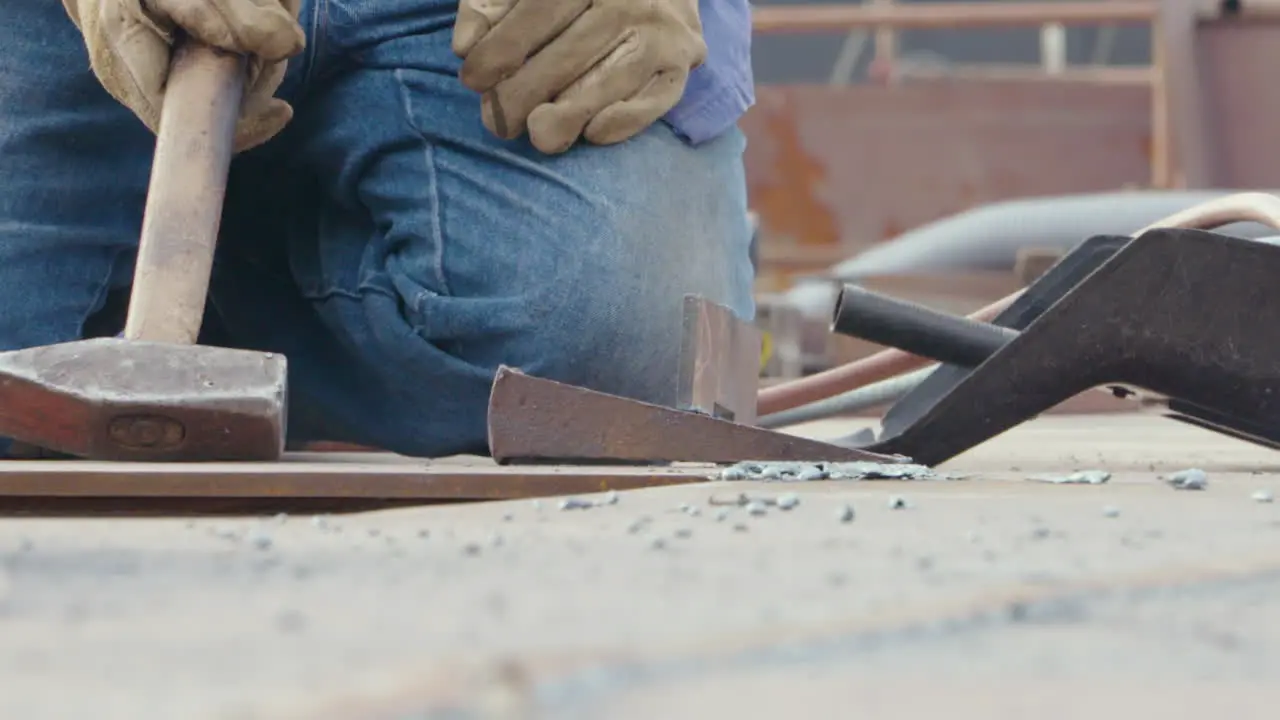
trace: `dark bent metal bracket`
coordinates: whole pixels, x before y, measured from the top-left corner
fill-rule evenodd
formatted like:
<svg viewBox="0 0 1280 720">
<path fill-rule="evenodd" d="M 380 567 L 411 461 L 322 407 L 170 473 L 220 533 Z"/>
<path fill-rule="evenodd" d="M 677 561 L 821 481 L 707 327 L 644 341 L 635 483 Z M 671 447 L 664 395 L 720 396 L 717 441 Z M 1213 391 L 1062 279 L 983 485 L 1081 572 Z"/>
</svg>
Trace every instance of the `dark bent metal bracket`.
<svg viewBox="0 0 1280 720">
<path fill-rule="evenodd" d="M 747 425 L 755 425 L 759 384 L 762 335 L 758 328 L 741 320 L 729 309 L 695 295 L 685 295 L 683 310 L 683 333 L 677 385 L 676 407 Z"/>
<path fill-rule="evenodd" d="M 1130 236 L 1096 236 L 1079 245 L 1035 281 L 1006 309 L 993 319 L 992 324 L 1017 331 L 1024 330 L 1050 307 L 1115 254 L 1122 247 L 1130 241 Z M 972 372 L 972 367 L 944 363 L 915 388 L 888 409 L 881 421 L 881 438 L 893 437 L 918 420 L 937 402 Z"/>
<path fill-rule="evenodd" d="M 899 462 L 904 460 L 734 423 L 697 413 L 672 409 L 527 375 L 511 368 L 499 367 L 491 393 L 488 418 L 491 454 L 499 463 L 670 462 L 730 463 L 745 460 L 778 461 L 850 461 Z"/>
<path fill-rule="evenodd" d="M 1280 320 L 1280 247 L 1203 231 L 1164 229 L 1149 231 L 1127 243 L 1028 323 L 1023 331 L 958 380 L 911 422 L 865 447 L 870 451 L 908 455 L 921 464 L 939 464 L 1025 421 L 1079 393 L 1100 386 L 1134 386 L 1165 396 L 1175 418 L 1264 444 L 1275 445 L 1280 427 L 1280 371 L 1276 341 L 1270 331 Z M 1052 271 L 1037 283 L 1065 282 L 1065 276 Z"/>
</svg>

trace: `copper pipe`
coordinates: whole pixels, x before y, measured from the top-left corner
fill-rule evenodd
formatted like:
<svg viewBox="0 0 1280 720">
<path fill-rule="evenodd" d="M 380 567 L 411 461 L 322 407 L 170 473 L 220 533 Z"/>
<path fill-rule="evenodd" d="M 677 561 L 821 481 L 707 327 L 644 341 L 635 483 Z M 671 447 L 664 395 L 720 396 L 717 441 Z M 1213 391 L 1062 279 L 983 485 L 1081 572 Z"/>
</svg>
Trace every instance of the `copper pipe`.
<svg viewBox="0 0 1280 720">
<path fill-rule="evenodd" d="M 986 2 L 928 3 L 905 5 L 835 5 L 771 6 L 754 8 L 752 14 L 754 30 L 759 33 L 797 33 L 861 29 L 935 29 L 1034 26 L 1050 23 L 1069 25 L 1139 23 L 1152 22 L 1158 15 L 1160 3 L 1149 0 L 1071 0 L 1063 2 Z"/>
<path fill-rule="evenodd" d="M 870 356 L 800 379 L 765 388 L 758 396 L 758 415 L 763 416 L 818 401 L 905 373 L 909 372 L 934 362 L 896 349 L 887 349 Z M 1169 216 L 1135 232 L 1134 237 L 1154 228 L 1169 227 L 1208 230 L 1232 223 L 1251 221 L 1280 229 L 1280 198 L 1263 193 L 1250 192 L 1230 195 L 1205 202 Z M 1021 289 L 967 316 L 979 321 L 990 321 L 1022 295 Z"/>
</svg>

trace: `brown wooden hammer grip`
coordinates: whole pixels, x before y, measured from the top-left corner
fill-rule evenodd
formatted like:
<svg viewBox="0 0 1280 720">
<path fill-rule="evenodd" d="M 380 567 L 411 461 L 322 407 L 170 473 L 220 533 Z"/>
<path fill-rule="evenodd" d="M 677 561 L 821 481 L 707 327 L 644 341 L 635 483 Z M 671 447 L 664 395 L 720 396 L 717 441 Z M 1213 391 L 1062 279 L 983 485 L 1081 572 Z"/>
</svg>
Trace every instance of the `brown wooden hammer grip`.
<svg viewBox="0 0 1280 720">
<path fill-rule="evenodd" d="M 184 344 L 196 343 L 203 317 L 246 75 L 246 59 L 187 40 L 175 46 L 158 130 L 125 333 L 127 339 Z"/>
</svg>

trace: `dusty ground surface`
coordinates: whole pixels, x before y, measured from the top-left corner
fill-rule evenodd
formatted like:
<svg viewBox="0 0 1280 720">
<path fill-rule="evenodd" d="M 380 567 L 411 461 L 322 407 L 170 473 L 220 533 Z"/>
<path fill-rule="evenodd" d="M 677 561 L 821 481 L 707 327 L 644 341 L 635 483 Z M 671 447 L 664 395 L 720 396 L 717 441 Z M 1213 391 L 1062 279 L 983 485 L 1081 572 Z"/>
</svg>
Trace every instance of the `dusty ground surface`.
<svg viewBox="0 0 1280 720">
<path fill-rule="evenodd" d="M 944 482 L 721 483 L 623 493 L 616 504 L 563 512 L 553 500 L 420 508 L 349 516 L 182 520 L 0 519 L 0 718 L 607 718 L 950 717 L 1003 718 L 1276 717 L 1280 670 L 1280 504 L 1265 499 L 1280 492 L 1280 454 L 1163 420 L 1120 416 L 1058 417 L 1036 421 L 949 464 L 970 479 Z M 709 504 L 740 493 L 767 500 L 795 492 L 799 505 L 760 514 Z M 1094 468 L 1113 473 L 1106 485 L 1055 485 L 1026 478 Z M 1207 490 L 1174 490 L 1158 476 L 1193 467 L 1208 472 Z M 815 435 L 848 430 L 820 425 Z"/>
</svg>

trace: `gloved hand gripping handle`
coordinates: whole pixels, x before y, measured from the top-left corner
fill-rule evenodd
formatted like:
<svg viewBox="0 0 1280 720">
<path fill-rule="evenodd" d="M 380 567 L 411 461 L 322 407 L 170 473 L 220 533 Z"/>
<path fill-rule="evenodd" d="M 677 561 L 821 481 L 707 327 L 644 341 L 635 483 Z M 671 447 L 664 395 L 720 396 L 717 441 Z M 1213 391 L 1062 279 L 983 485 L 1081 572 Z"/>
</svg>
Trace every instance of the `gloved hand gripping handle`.
<svg viewBox="0 0 1280 720">
<path fill-rule="evenodd" d="M 202 323 L 236 128 L 246 77 L 246 59 L 190 41 L 180 41 L 174 49 L 159 126 L 125 332 L 126 339 L 194 345 Z"/>
</svg>

